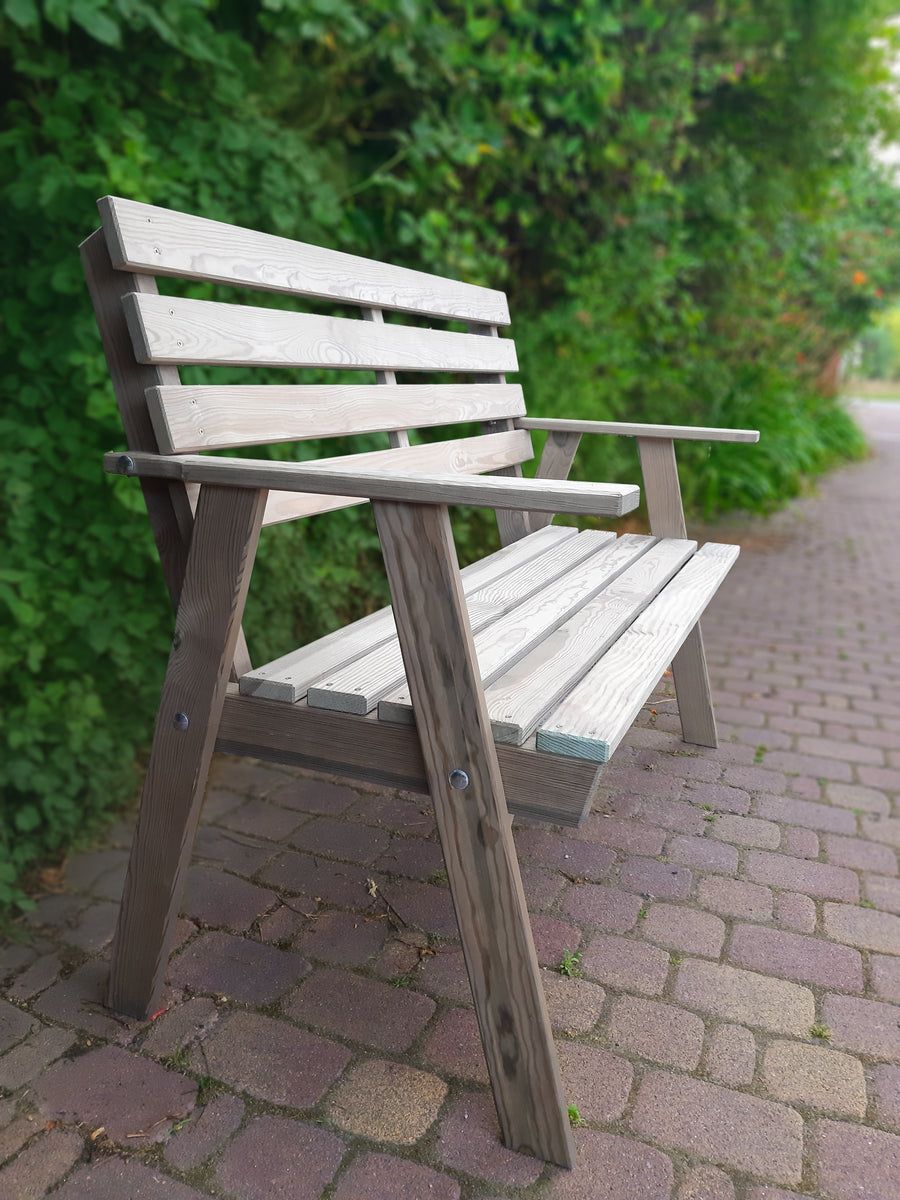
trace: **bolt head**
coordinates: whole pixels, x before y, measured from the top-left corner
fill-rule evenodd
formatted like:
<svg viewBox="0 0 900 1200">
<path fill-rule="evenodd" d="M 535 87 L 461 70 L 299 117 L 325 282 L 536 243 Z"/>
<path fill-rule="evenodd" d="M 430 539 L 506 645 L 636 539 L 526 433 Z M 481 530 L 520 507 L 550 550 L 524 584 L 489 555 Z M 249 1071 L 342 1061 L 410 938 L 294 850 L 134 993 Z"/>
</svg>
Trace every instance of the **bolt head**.
<svg viewBox="0 0 900 1200">
<path fill-rule="evenodd" d="M 469 777 L 467 773 L 460 769 L 453 769 L 447 778 L 452 789 L 459 790 L 465 790 L 469 785 Z"/>
<path fill-rule="evenodd" d="M 177 712 L 174 716 L 173 723 L 176 728 L 182 731 L 186 731 L 189 726 L 189 718 L 187 714 L 182 712 Z"/>
</svg>

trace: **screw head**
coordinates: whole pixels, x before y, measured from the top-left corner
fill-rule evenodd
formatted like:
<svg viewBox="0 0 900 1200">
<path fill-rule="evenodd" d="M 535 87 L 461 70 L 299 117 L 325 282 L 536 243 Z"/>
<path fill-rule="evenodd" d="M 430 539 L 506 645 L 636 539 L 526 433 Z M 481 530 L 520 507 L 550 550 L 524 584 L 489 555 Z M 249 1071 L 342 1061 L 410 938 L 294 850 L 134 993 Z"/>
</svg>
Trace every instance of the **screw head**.
<svg viewBox="0 0 900 1200">
<path fill-rule="evenodd" d="M 117 468 L 119 473 L 125 475 L 131 475 L 134 471 L 135 466 L 133 458 L 129 455 L 121 455 L 117 462 Z"/>
<path fill-rule="evenodd" d="M 181 731 L 186 731 L 189 726 L 189 718 L 187 714 L 183 712 L 178 712 L 174 715 L 173 722 L 174 726 Z"/>
<path fill-rule="evenodd" d="M 469 785 L 469 777 L 467 773 L 460 769 L 453 769 L 447 778 L 452 789 L 459 790 L 465 790 Z"/>
</svg>

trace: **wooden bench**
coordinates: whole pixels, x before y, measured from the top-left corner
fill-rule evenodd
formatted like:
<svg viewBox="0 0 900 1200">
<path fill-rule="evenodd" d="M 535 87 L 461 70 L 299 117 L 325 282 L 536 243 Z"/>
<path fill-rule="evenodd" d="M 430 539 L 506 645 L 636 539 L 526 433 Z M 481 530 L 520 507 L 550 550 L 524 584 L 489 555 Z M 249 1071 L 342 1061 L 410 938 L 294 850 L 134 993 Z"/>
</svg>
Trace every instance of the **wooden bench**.
<svg viewBox="0 0 900 1200">
<path fill-rule="evenodd" d="M 687 540 L 675 465 L 673 438 L 756 441 L 756 432 L 526 418 L 522 390 L 504 378 L 517 367 L 514 343 L 497 333 L 510 319 L 502 293 L 125 200 L 100 200 L 102 226 L 81 246 L 84 265 L 125 428 L 128 450 L 107 455 L 106 470 L 139 477 L 177 618 L 112 957 L 108 1001 L 118 1011 L 143 1017 L 158 1001 L 214 748 L 431 794 L 505 1144 L 566 1166 L 574 1162 L 574 1149 L 511 835 L 509 811 L 574 826 L 586 817 L 599 773 L 669 663 L 673 663 L 684 738 L 714 746 L 715 730 L 698 618 L 737 555 L 737 548 Z M 367 501 L 373 506 L 394 605 L 265 666 L 252 669 L 240 623 L 261 526 Z M 553 513 L 619 516 L 637 507 L 638 487 L 566 480 L 579 439 L 586 432 L 637 437 L 653 536 L 621 535 L 552 526 Z M 374 370 L 372 383 L 307 384 L 182 386 L 176 367 L 183 364 Z M 220 452 L 243 446 L 376 432 L 385 435 L 385 449 L 303 463 L 225 457 Z M 496 508 L 503 548 L 461 572 L 446 507 L 456 504 Z M 293 297 L 292 311 L 159 295 L 159 276 L 224 283 Z M 482 433 L 416 444 L 405 431 L 480 422 Z M 521 477 L 534 428 L 550 431 L 535 479 Z M 298 296 L 355 308 L 350 317 L 295 311 Z M 398 382 L 397 372 L 462 374 L 460 383 Z"/>
</svg>

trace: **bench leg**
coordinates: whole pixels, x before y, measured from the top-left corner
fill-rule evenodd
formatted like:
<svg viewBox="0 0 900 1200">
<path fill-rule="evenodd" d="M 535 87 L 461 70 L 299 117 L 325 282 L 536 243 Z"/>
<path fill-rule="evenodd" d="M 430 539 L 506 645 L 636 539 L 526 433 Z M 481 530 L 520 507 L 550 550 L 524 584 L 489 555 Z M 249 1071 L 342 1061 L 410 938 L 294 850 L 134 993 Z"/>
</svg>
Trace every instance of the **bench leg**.
<svg viewBox="0 0 900 1200">
<path fill-rule="evenodd" d="M 202 803 L 212 753 L 238 637 L 242 613 L 265 506 L 266 492 L 205 485 L 201 492 L 176 621 L 176 631 L 163 688 L 150 759 L 127 874 L 112 955 L 107 1002 L 112 1009 L 141 1019 L 158 1003 Z"/>
<path fill-rule="evenodd" d="M 395 617 L 471 986 L 503 1138 L 507 1146 L 565 1166 L 574 1165 L 574 1149 L 500 775 L 463 596 L 449 518 L 445 507 L 374 501 L 373 506 L 392 592 Z"/>
<path fill-rule="evenodd" d="M 717 734 L 707 667 L 700 626 L 697 624 L 676 655 L 672 666 L 684 742 L 711 747 L 717 747 Z M 646 503 L 653 535 L 659 537 L 686 538 L 687 534 L 679 484 L 673 439 L 637 438 L 638 442 Z"/>
</svg>

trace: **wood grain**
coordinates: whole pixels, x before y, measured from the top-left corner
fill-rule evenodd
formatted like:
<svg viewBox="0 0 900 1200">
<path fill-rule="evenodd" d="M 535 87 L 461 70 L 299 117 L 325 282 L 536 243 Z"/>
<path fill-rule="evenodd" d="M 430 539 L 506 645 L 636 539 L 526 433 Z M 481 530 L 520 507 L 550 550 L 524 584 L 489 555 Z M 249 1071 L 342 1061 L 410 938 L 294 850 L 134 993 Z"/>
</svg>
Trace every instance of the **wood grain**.
<svg viewBox="0 0 900 1200">
<path fill-rule="evenodd" d="M 694 426 L 673 426 L 650 424 L 524 417 L 517 420 L 518 426 L 525 429 L 580 433 L 593 433 L 652 438 L 754 443 L 759 441 L 759 432 L 755 430 Z"/>
<path fill-rule="evenodd" d="M 114 266 L 141 272 L 251 286 L 261 290 L 302 295 L 433 316 L 510 324 L 506 297 L 500 292 L 352 255 L 116 197 L 105 197 L 98 202 L 103 225 L 112 247 Z"/>
<path fill-rule="evenodd" d="M 551 431 L 548 435 L 535 474 L 536 478 L 567 479 L 581 439 L 581 433 Z M 536 530 L 551 522 L 554 514 L 540 513 L 530 513 L 529 518 L 530 529 Z"/>
</svg>

